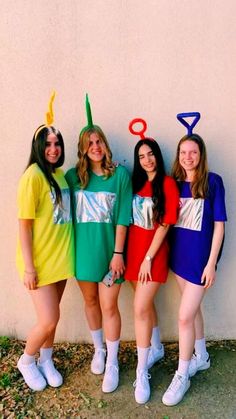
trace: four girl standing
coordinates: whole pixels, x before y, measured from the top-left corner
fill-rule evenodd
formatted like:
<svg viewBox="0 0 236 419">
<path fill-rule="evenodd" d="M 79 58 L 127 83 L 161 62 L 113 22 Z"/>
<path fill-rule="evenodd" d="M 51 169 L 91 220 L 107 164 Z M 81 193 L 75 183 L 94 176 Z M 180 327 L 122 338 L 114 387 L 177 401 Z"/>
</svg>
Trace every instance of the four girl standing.
<svg viewBox="0 0 236 419">
<path fill-rule="evenodd" d="M 138 360 L 135 398 L 138 403 L 144 403 L 149 399 L 150 393 L 148 368 L 164 355 L 163 347 L 157 338 L 158 346 L 153 345 L 157 320 L 154 304 L 154 298 L 161 284 L 166 281 L 168 270 L 168 245 L 166 239 L 170 224 L 176 224 L 172 233 L 171 267 L 175 274 L 182 294 L 179 323 L 180 341 L 180 357 L 178 370 L 169 388 L 163 397 L 163 403 L 170 405 L 179 403 L 190 384 L 188 376 L 193 375 L 199 370 L 208 368 L 209 364 L 203 332 L 203 323 L 200 306 L 205 290 L 214 283 L 215 269 L 223 238 L 225 215 L 223 182 L 220 177 L 207 171 L 205 145 L 197 134 L 184 137 L 179 144 L 173 174 L 180 183 L 181 203 L 180 217 L 177 223 L 178 192 L 174 180 L 165 175 L 163 160 L 158 144 L 153 139 L 142 139 L 135 148 L 135 158 L 133 178 L 133 224 L 129 230 L 126 272 L 123 256 L 127 228 L 130 219 L 131 187 L 128 172 L 122 167 L 113 165 L 111 152 L 104 134 L 98 126 L 93 125 L 89 104 L 87 99 L 88 125 L 81 131 L 78 147 L 79 160 L 75 169 L 71 169 L 66 176 L 72 192 L 76 256 L 76 277 L 85 301 L 85 310 L 95 349 L 90 371 L 96 374 L 105 372 L 102 388 L 104 392 L 112 392 L 118 387 L 119 373 L 117 357 L 120 334 L 120 316 L 117 303 L 122 277 L 125 271 L 125 279 L 132 281 L 135 292 L 134 306 L 135 312 L 135 328 L 138 352 Z M 44 298 L 47 303 L 48 318 L 54 320 L 52 327 L 39 326 L 34 333 L 38 338 L 43 327 L 48 330 L 34 344 L 28 339 L 25 353 L 18 362 L 18 366 L 29 386 L 37 391 L 43 389 L 47 383 L 56 386 L 62 384 L 62 378 L 52 365 L 51 348 L 59 315 L 59 303 L 66 283 L 55 278 L 54 294 L 44 291 L 39 303 L 33 298 L 40 323 L 44 313 Z M 44 127 L 35 134 L 33 142 L 43 131 L 46 145 L 43 155 L 47 169 L 42 175 L 49 190 L 54 207 L 54 223 L 71 225 L 70 215 L 66 212 L 54 174 L 59 160 L 58 152 L 50 151 L 50 147 L 63 147 L 52 127 Z M 32 228 L 36 223 L 33 216 L 20 213 L 20 239 L 22 250 L 22 265 L 25 272 L 25 285 L 31 290 L 35 289 L 40 269 L 34 259 L 33 240 L 38 243 L 40 238 L 32 233 Z M 65 254 L 68 269 L 61 280 L 73 275 L 73 249 L 67 246 L 59 239 L 61 254 Z M 36 207 L 40 200 L 26 181 L 25 190 L 30 189 L 29 204 L 36 198 Z M 110 269 L 112 286 L 108 287 L 103 279 Z M 42 354 L 37 367 L 34 360 L 35 353 L 42 347 Z M 45 366 L 50 364 L 55 383 L 51 383 Z M 107 353 L 107 359 L 105 364 L 106 351 L 103 346 L 102 321 L 105 330 Z M 194 250 L 192 250 L 192 230 L 201 234 L 195 234 Z M 48 261 L 43 258 L 40 266 L 44 267 Z M 39 289 L 46 289 L 43 283 L 38 282 Z M 43 358 L 43 348 L 50 356 Z M 43 193 L 37 184 L 37 193 Z M 70 247 L 72 242 L 72 233 L 70 229 Z M 192 357 L 195 337 L 195 355 Z M 40 167 L 41 162 L 31 161 Z M 190 244 L 183 248 L 186 239 Z M 67 193 L 66 204 L 70 202 Z M 43 206 L 40 211 L 40 217 L 44 210 Z M 198 253 L 197 263 L 195 249 Z M 32 385 L 32 381 L 40 384 Z M 191 231 L 188 237 L 187 229 Z M 58 286 L 58 281 L 64 286 Z"/>
</svg>

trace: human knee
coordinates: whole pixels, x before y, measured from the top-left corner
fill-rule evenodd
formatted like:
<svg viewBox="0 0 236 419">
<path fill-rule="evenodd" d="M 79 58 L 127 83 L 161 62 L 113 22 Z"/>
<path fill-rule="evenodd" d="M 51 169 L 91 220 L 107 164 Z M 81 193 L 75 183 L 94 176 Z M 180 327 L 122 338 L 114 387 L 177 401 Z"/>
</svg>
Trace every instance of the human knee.
<svg viewBox="0 0 236 419">
<path fill-rule="evenodd" d="M 59 313 L 58 315 L 41 323 L 42 326 L 45 332 L 49 335 L 54 331 L 58 323 L 59 319 Z"/>
<path fill-rule="evenodd" d="M 112 317 L 117 314 L 118 311 L 118 307 L 116 303 L 113 303 L 108 301 L 106 302 L 101 304 L 101 308 L 103 316 L 108 317 Z"/>
<path fill-rule="evenodd" d="M 136 319 L 140 320 L 144 320 L 150 316 L 152 307 L 148 307 L 138 304 L 134 304 L 134 315 Z"/>
<path fill-rule="evenodd" d="M 99 305 L 99 299 L 97 295 L 88 295 L 90 296 L 86 296 L 85 300 L 85 304 L 87 308 L 93 308 Z"/>
<path fill-rule="evenodd" d="M 186 327 L 193 326 L 194 324 L 194 316 L 192 314 L 188 313 L 180 313 L 179 316 L 178 323 L 179 321 L 179 326 L 182 327 Z"/>
</svg>

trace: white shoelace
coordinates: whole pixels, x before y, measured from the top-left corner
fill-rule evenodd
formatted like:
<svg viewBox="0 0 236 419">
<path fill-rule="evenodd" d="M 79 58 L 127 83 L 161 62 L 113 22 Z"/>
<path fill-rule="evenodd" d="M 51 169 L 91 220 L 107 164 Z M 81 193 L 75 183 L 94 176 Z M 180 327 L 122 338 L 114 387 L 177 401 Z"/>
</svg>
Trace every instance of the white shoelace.
<svg viewBox="0 0 236 419">
<path fill-rule="evenodd" d="M 179 389 L 182 384 L 181 376 L 177 374 L 176 373 L 168 389 L 168 391 L 170 391 L 174 392 Z"/>
<path fill-rule="evenodd" d="M 110 364 L 111 365 L 107 365 L 105 370 L 105 374 L 108 373 L 113 369 L 117 372 L 119 371 L 118 367 L 116 365 Z"/>
<path fill-rule="evenodd" d="M 140 381 L 142 385 L 144 384 L 145 386 L 147 379 L 148 381 L 151 377 L 151 374 L 146 371 L 144 372 L 142 372 L 138 374 L 138 378 L 134 381 L 133 386 L 134 387 L 136 387 L 137 383 Z"/>
<path fill-rule="evenodd" d="M 100 355 L 98 356 L 104 355 L 105 357 L 106 353 L 106 350 L 102 348 L 99 348 L 95 349 L 94 355 Z"/>
<path fill-rule="evenodd" d="M 27 367 L 28 367 L 28 371 L 27 371 L 31 376 L 33 378 L 39 378 L 37 377 L 41 376 L 40 372 L 37 367 L 35 363 L 31 363 L 33 364 L 28 364 Z"/>
</svg>

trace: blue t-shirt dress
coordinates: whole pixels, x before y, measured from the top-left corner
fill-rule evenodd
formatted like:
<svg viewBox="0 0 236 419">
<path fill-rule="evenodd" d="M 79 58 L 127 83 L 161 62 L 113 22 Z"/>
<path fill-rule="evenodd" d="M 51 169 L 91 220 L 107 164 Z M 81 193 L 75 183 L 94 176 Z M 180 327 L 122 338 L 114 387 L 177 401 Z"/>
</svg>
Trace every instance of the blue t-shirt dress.
<svg viewBox="0 0 236 419">
<path fill-rule="evenodd" d="M 173 227 L 170 233 L 170 267 L 173 272 L 190 282 L 201 286 L 201 277 L 208 260 L 210 254 L 214 227 L 214 222 L 219 221 L 223 222 L 227 220 L 225 204 L 225 192 L 222 179 L 219 175 L 210 172 L 208 175 L 209 190 L 208 195 L 205 199 L 199 198 L 194 199 L 191 195 L 190 182 L 183 181 L 179 182 L 180 190 L 180 202 L 179 217 L 177 222 Z"/>
</svg>

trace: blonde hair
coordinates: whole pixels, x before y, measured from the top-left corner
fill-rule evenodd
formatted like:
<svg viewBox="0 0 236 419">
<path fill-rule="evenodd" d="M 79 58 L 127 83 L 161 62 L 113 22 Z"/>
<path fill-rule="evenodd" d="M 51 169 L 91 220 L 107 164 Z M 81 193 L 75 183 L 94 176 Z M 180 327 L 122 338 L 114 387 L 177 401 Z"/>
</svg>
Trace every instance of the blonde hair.
<svg viewBox="0 0 236 419">
<path fill-rule="evenodd" d="M 208 168 L 206 147 L 203 140 L 200 136 L 196 134 L 192 134 L 191 136 L 186 135 L 180 140 L 178 144 L 177 149 L 175 160 L 173 164 L 172 171 L 172 176 L 178 181 L 184 181 L 186 178 L 186 173 L 185 169 L 181 166 L 179 162 L 180 146 L 186 141 L 194 141 L 198 145 L 200 153 L 200 160 L 197 168 L 196 169 L 194 180 L 191 184 L 191 190 L 193 198 L 206 198 L 208 191 Z"/>
<path fill-rule="evenodd" d="M 84 189 L 88 185 L 89 179 L 89 175 L 90 161 L 87 154 L 89 148 L 90 136 L 91 134 L 96 133 L 99 138 L 105 147 L 105 155 L 102 162 L 101 167 L 105 178 L 108 178 L 113 175 L 115 170 L 115 166 L 112 160 L 112 153 L 109 146 L 108 142 L 103 132 L 100 127 L 95 125 L 91 128 L 87 128 L 80 133 L 78 145 L 78 162 L 76 165 L 76 172 L 80 183 L 80 187 Z"/>
</svg>

